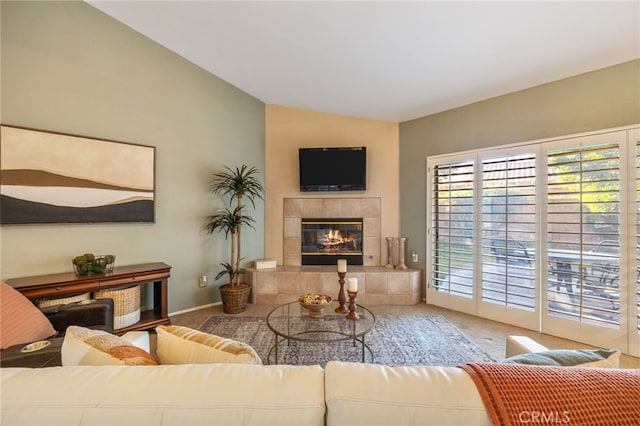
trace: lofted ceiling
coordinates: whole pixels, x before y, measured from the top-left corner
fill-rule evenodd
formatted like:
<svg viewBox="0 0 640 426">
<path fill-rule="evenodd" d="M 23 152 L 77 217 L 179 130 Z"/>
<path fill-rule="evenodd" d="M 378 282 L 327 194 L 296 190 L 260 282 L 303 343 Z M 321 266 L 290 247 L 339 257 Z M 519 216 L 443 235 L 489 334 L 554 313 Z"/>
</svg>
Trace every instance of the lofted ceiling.
<svg viewBox="0 0 640 426">
<path fill-rule="evenodd" d="M 519 90 L 640 58 L 640 1 L 590 1 L 489 2 L 429 1 L 222 1 L 84 0 L 93 6 L 222 79 L 266 103 L 352 116 L 397 122 L 405 121 Z"/>
</svg>

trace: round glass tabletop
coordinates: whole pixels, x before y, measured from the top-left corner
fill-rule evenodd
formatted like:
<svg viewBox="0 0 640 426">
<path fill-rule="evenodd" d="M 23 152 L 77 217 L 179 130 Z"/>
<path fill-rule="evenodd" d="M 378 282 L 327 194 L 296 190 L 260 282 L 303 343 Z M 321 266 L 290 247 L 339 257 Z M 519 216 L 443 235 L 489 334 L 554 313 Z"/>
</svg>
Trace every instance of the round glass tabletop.
<svg viewBox="0 0 640 426">
<path fill-rule="evenodd" d="M 279 344 L 289 340 L 302 342 L 319 343 L 329 343 L 353 340 L 354 344 L 362 347 L 362 361 L 365 362 L 365 347 L 373 360 L 373 354 L 365 342 L 365 336 L 375 325 L 375 315 L 366 307 L 358 305 L 356 311 L 360 319 L 355 320 L 347 319 L 345 313 L 336 313 L 335 309 L 340 305 L 336 300 L 327 304 L 319 319 L 297 301 L 278 306 L 269 313 L 266 320 L 268 327 L 274 332 L 276 341 L 269 354 L 270 362 L 272 352 L 275 356 L 275 363 L 278 362 Z"/>
</svg>

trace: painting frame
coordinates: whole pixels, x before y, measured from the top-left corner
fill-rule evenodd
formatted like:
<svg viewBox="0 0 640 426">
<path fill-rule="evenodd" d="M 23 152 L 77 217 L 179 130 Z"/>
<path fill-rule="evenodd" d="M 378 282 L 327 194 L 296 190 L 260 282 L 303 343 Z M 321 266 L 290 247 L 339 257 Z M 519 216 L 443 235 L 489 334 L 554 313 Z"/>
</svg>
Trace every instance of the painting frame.
<svg viewBox="0 0 640 426">
<path fill-rule="evenodd" d="M 156 159 L 156 148 L 152 146 L 2 124 L 0 128 L 0 225 L 59 224 L 82 223 L 155 223 Z"/>
</svg>

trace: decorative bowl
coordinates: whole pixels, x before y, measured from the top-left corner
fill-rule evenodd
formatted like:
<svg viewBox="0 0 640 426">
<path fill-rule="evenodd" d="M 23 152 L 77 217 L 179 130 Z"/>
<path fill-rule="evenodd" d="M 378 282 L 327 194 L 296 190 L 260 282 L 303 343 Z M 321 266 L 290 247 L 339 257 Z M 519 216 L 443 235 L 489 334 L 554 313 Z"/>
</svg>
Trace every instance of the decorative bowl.
<svg viewBox="0 0 640 426">
<path fill-rule="evenodd" d="M 74 257 L 72 261 L 73 268 L 76 275 L 90 275 L 96 273 L 108 273 L 112 272 L 115 264 L 115 255 L 104 255 L 94 256 L 91 252 L 83 255 Z"/>
<path fill-rule="evenodd" d="M 301 295 L 298 300 L 301 306 L 309 310 L 309 314 L 310 318 L 318 319 L 323 317 L 324 312 L 324 308 L 332 301 L 332 297 L 328 295 L 324 294 L 314 293 L 310 293 L 305 295 Z"/>
</svg>

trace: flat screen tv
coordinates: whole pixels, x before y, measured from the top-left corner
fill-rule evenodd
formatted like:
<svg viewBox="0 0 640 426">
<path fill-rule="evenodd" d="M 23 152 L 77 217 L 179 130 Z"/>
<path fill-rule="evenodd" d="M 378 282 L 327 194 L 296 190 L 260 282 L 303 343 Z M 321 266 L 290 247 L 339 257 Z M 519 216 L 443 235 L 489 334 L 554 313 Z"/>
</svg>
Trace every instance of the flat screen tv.
<svg viewBox="0 0 640 426">
<path fill-rule="evenodd" d="M 347 191 L 366 191 L 366 147 L 342 147 L 338 148 L 299 148 L 299 166 L 300 192 Z"/>
</svg>

